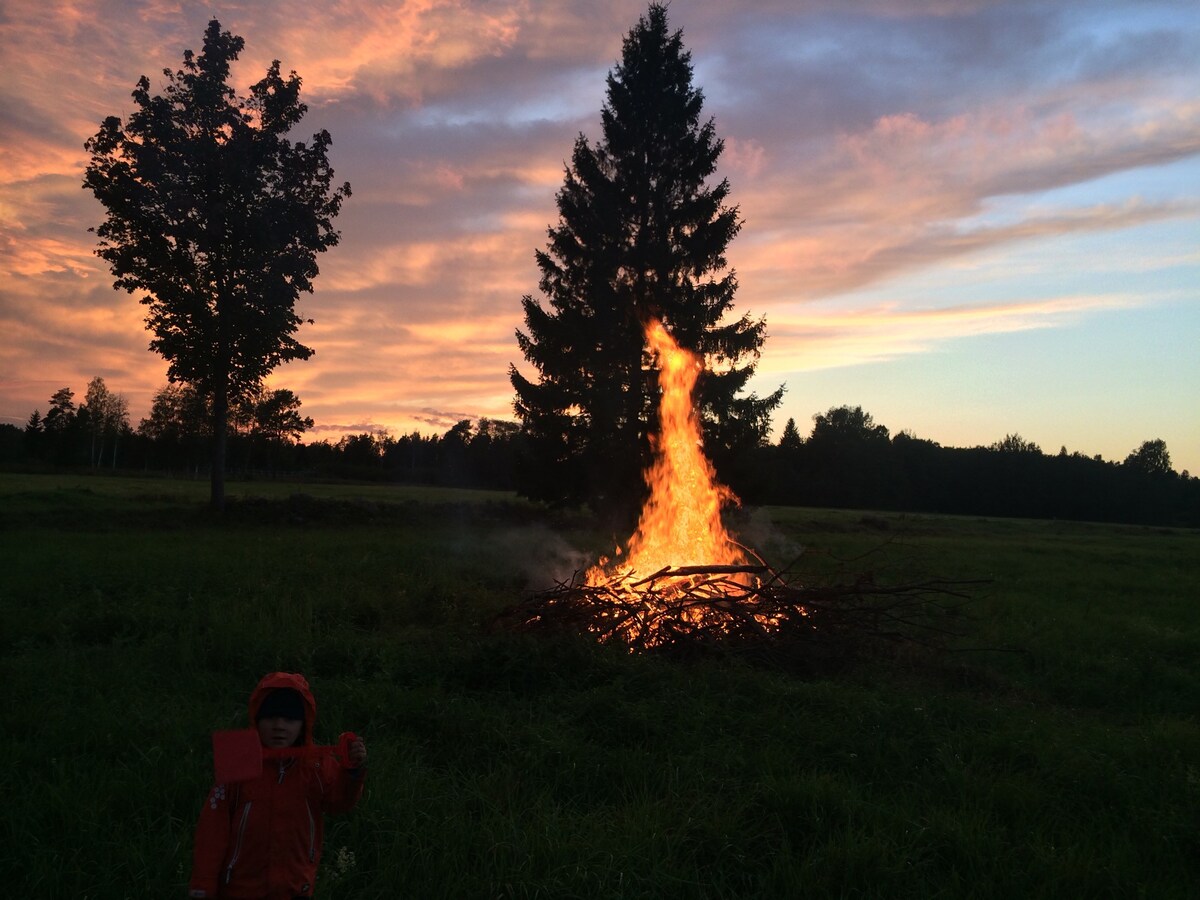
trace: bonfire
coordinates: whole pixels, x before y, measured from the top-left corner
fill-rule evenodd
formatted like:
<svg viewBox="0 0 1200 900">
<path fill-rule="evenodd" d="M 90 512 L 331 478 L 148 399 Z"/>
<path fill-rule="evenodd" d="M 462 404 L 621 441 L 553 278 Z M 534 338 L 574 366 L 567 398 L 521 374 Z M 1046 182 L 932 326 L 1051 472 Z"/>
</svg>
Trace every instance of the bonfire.
<svg viewBox="0 0 1200 900">
<path fill-rule="evenodd" d="M 644 329 L 648 346 L 658 361 L 660 431 L 653 439 L 653 462 L 644 475 L 649 492 L 633 536 L 609 558 L 500 613 L 495 624 L 519 630 L 565 630 L 586 632 L 602 642 L 621 641 L 633 651 L 657 650 L 742 649 L 777 656 L 803 644 L 810 660 L 821 650 L 842 655 L 868 638 L 938 643 L 949 630 L 931 621 L 931 612 L 953 609 L 952 600 L 965 598 L 963 581 L 923 580 L 881 585 L 868 575 L 833 583 L 798 583 L 789 571 L 777 571 L 727 531 L 721 511 L 739 502 L 731 490 L 720 484 L 703 450 L 700 422 L 691 398 L 703 364 L 695 355 L 679 346 L 659 320 L 650 320 Z"/>
</svg>

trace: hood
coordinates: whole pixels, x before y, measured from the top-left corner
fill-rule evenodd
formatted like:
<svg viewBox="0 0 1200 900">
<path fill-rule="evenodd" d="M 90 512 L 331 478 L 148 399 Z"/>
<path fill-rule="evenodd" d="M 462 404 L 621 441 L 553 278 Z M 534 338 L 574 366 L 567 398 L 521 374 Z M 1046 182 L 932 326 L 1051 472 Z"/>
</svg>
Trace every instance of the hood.
<svg viewBox="0 0 1200 900">
<path fill-rule="evenodd" d="M 255 724 L 258 710 L 266 696 L 272 691 L 279 688 L 287 688 L 297 691 L 302 697 L 305 707 L 305 723 L 303 733 L 303 741 L 306 746 L 312 746 L 316 714 L 316 702 L 307 681 L 302 675 L 296 673 L 274 672 L 263 677 L 252 691 L 249 702 L 249 717 L 252 728 Z"/>
</svg>

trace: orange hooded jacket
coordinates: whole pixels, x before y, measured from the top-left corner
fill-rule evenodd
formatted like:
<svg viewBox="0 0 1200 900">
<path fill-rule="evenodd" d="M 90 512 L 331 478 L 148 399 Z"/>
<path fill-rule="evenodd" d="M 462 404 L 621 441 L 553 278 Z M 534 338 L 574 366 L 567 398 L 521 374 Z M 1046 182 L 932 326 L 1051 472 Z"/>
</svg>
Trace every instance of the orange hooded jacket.
<svg viewBox="0 0 1200 900">
<path fill-rule="evenodd" d="M 262 773 L 257 779 L 237 784 L 217 784 L 211 789 L 196 826 L 189 896 L 213 898 L 296 898 L 312 894 L 322 850 L 323 813 L 343 813 L 353 808 L 362 794 L 363 780 L 342 767 L 330 752 L 311 756 L 287 759 L 264 759 Z M 305 677 L 290 673 L 270 673 L 260 681 L 250 696 L 249 713 L 252 727 L 264 698 L 277 688 L 290 688 L 300 693 L 305 705 L 303 744 L 311 748 L 317 705 Z"/>
</svg>

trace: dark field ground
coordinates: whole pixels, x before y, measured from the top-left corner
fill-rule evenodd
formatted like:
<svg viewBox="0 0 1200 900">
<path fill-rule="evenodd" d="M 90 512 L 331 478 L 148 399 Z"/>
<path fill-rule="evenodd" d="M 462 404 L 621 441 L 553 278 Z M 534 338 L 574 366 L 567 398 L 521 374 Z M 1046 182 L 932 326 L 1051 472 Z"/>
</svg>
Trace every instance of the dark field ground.
<svg viewBox="0 0 1200 900">
<path fill-rule="evenodd" d="M 11 897 L 183 897 L 195 818 L 210 783 L 209 732 L 244 725 L 245 698 L 260 675 L 276 668 L 306 673 L 319 700 L 318 740 L 352 728 L 365 736 L 371 757 L 366 796 L 353 815 L 328 822 L 320 898 L 947 897 L 1196 897 L 1200 873 L 1200 533 L 1186 530 L 777 508 L 738 512 L 733 527 L 774 563 L 987 580 L 956 624 L 965 632 L 948 654 L 904 648 L 803 675 L 716 657 L 690 661 L 636 656 L 584 640 L 492 633 L 483 626 L 497 611 L 610 550 L 613 541 L 579 514 L 550 513 L 508 495 L 373 487 L 234 483 L 224 522 L 205 512 L 206 483 L 71 476 L 0 475 L 0 741 L 5 812 L 0 822 L 0 869 Z"/>
</svg>

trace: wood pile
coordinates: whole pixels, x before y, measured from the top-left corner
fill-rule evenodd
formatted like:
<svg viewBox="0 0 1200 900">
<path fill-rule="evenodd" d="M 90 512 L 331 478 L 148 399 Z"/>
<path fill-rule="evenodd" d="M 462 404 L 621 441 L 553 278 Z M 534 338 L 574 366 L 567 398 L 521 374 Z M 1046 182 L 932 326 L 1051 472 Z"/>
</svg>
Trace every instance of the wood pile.
<svg viewBox="0 0 1200 900">
<path fill-rule="evenodd" d="M 778 664 L 807 666 L 854 657 L 867 647 L 896 643 L 940 649 L 961 633 L 960 607 L 970 600 L 969 589 L 982 583 L 933 579 L 884 584 L 865 574 L 846 582 L 799 583 L 766 565 L 667 567 L 645 578 L 616 577 L 598 586 L 584 583 L 579 574 L 504 610 L 493 619 L 492 628 L 529 632 L 571 632 L 590 635 L 600 642 L 624 642 L 632 652 L 662 652 L 685 656 L 710 652 L 742 654 Z"/>
</svg>

